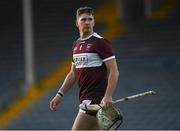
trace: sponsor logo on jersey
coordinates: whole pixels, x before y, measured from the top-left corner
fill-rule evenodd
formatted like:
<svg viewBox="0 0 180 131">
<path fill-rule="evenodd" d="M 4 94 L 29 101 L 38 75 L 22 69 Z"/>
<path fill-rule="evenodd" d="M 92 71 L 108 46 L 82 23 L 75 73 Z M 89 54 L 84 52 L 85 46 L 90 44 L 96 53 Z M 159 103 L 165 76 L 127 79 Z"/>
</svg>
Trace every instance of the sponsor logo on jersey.
<svg viewBox="0 0 180 131">
<path fill-rule="evenodd" d="M 81 66 L 89 64 L 88 63 L 88 56 L 86 55 L 77 55 L 79 56 L 74 56 L 74 58 L 73 59 L 76 66 Z"/>
<path fill-rule="evenodd" d="M 102 60 L 97 53 L 81 53 L 79 54 L 73 54 L 73 60 L 76 67 L 76 68 L 80 68 L 93 67 L 98 67 L 102 65 Z"/>
</svg>

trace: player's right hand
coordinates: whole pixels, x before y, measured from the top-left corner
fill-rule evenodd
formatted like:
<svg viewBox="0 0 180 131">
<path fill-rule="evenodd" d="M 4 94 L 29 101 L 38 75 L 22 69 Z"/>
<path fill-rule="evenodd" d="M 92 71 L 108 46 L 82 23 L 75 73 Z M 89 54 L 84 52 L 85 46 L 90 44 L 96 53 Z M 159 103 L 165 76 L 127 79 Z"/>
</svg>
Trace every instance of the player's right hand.
<svg viewBox="0 0 180 131">
<path fill-rule="evenodd" d="M 60 96 L 56 95 L 50 102 L 50 108 L 54 113 L 57 109 L 57 107 L 60 102 L 61 98 Z"/>
</svg>

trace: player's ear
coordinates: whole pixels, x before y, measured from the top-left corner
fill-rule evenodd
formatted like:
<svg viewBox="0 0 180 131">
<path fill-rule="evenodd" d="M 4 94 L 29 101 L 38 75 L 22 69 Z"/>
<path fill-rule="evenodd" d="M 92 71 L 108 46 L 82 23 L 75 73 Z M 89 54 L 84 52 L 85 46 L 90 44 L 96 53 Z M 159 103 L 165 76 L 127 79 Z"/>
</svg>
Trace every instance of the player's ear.
<svg viewBox="0 0 180 131">
<path fill-rule="evenodd" d="M 94 19 L 93 28 L 95 25 L 95 21 Z"/>
<path fill-rule="evenodd" d="M 95 25 L 95 19 L 93 15 L 93 28 Z"/>
<path fill-rule="evenodd" d="M 76 19 L 75 23 L 77 28 L 79 27 L 77 19 Z"/>
</svg>

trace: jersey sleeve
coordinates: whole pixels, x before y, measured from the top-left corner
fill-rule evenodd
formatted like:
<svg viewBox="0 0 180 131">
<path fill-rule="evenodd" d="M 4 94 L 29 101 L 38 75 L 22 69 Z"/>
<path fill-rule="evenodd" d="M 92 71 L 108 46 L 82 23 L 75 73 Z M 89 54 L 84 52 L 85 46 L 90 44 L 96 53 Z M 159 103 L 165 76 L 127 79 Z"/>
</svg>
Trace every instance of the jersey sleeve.
<svg viewBox="0 0 180 131">
<path fill-rule="evenodd" d="M 73 54 L 73 50 L 71 53 L 71 61 L 73 65 L 74 63 Z"/>
<path fill-rule="evenodd" d="M 107 40 L 103 39 L 101 39 L 100 42 L 97 43 L 98 49 L 97 47 L 97 52 L 100 57 L 102 60 L 104 62 L 111 59 L 115 58 L 115 55 L 113 50 L 112 47 L 111 43 Z"/>
<path fill-rule="evenodd" d="M 73 54 L 73 50 L 75 46 L 75 42 L 74 41 L 71 49 L 71 59 L 73 65 L 74 63 Z"/>
</svg>

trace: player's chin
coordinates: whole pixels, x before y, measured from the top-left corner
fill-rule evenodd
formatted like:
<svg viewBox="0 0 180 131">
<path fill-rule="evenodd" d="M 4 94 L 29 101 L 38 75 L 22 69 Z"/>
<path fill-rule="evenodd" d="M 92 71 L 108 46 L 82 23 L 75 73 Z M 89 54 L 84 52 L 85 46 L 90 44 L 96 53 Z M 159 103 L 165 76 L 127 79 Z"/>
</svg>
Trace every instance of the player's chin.
<svg viewBox="0 0 180 131">
<path fill-rule="evenodd" d="M 82 31 L 85 33 L 89 33 L 92 32 L 92 29 L 90 28 L 86 28 Z"/>
</svg>

